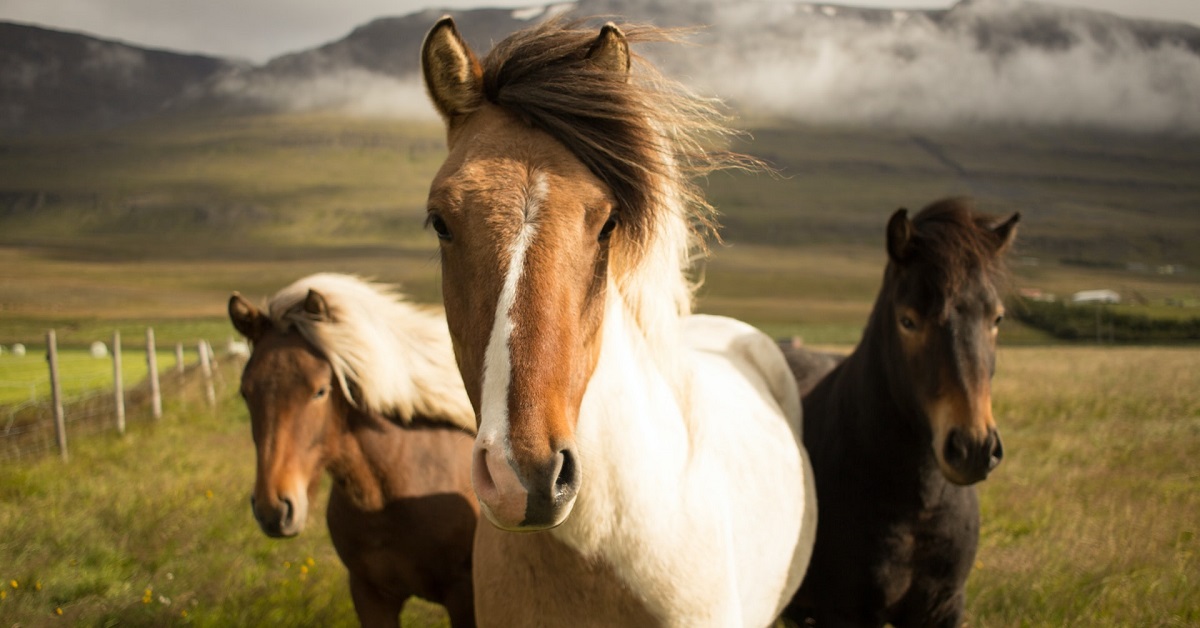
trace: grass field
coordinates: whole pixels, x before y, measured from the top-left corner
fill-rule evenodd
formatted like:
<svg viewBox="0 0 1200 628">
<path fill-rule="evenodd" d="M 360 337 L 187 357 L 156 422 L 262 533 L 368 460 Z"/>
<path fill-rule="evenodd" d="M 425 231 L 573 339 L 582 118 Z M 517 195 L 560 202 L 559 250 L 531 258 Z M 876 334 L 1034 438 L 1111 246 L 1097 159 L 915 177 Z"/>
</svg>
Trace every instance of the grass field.
<svg viewBox="0 0 1200 628">
<path fill-rule="evenodd" d="M 1200 450 L 1200 352 L 1159 348 L 1102 349 L 1015 347 L 1001 350 L 995 389 L 997 418 L 1006 442 L 1006 462 L 980 487 L 983 527 L 978 562 L 969 582 L 968 623 L 973 626 L 1180 626 L 1200 623 L 1200 478 L 1194 463 Z M 69 464 L 52 457 L 6 467 L 0 477 L 0 616 L 7 625 L 300 625 L 351 626 L 354 621 L 344 570 L 329 545 L 321 507 L 313 508 L 314 523 L 301 537 L 283 542 L 266 538 L 255 526 L 247 502 L 255 468 L 246 412 L 230 386 L 225 388 L 217 412 L 204 407 L 197 392 L 169 404 L 162 422 L 132 421 L 126 438 L 103 434 L 74 442 Z M 415 603 L 405 616 L 404 626 L 445 626 L 440 607 Z M 238 365 L 226 363 L 223 381 L 232 381 Z"/>
</svg>

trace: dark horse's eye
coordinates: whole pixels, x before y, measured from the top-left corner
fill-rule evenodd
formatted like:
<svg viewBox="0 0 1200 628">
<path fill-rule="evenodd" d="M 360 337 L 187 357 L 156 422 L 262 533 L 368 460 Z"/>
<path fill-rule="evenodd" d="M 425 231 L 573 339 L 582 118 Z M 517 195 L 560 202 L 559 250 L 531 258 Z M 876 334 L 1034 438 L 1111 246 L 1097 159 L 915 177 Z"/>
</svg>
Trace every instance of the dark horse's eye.
<svg viewBox="0 0 1200 628">
<path fill-rule="evenodd" d="M 999 315 L 997 315 L 996 319 L 994 321 L 993 326 L 999 326 L 1005 318 L 1003 314 Z"/>
<path fill-rule="evenodd" d="M 427 218 L 426 225 L 433 228 L 436 233 L 438 238 L 442 240 L 449 241 L 452 239 L 452 235 L 444 220 L 440 215 L 433 213 Z"/>
<path fill-rule="evenodd" d="M 617 215 L 614 211 L 608 218 L 602 227 L 598 237 L 598 241 L 605 242 L 610 239 L 611 236 L 617 225 Z"/>
<path fill-rule="evenodd" d="M 906 315 L 900 317 L 900 325 L 905 329 L 910 331 L 916 329 L 916 324 L 911 317 Z"/>
</svg>

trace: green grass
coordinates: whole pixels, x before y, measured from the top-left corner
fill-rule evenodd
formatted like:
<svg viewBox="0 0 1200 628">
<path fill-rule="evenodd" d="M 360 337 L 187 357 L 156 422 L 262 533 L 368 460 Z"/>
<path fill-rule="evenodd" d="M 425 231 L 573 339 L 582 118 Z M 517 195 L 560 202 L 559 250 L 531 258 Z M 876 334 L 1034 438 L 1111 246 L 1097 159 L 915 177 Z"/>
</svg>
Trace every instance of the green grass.
<svg viewBox="0 0 1200 628">
<path fill-rule="evenodd" d="M 16 356 L 10 353 L 0 354 L 0 406 L 27 401 L 46 400 L 51 396 L 48 365 L 44 346 L 30 347 L 26 356 Z M 111 355 L 96 359 L 85 351 L 60 351 L 58 355 L 60 389 L 65 401 L 86 394 L 113 388 L 113 364 Z M 135 351 L 127 345 L 123 350 L 121 368 L 123 384 L 129 387 L 145 379 L 149 370 L 144 345 Z M 159 372 L 175 369 L 175 352 L 155 351 Z M 198 361 L 198 349 L 184 351 L 184 365 L 191 365 Z"/>
<path fill-rule="evenodd" d="M 983 522 L 978 565 L 968 584 L 972 626 L 1046 625 L 1063 626 L 1193 626 L 1200 622 L 1200 483 L 1195 461 L 1200 452 L 1200 355 L 1195 349 L 1019 349 L 1001 350 L 994 391 L 995 411 L 1005 442 L 1006 461 L 980 488 Z"/>
<path fill-rule="evenodd" d="M 247 502 L 254 475 L 254 455 L 246 411 L 230 386 L 222 389 L 220 408 L 208 410 L 194 385 L 190 394 L 171 398 L 161 422 L 132 421 L 123 439 L 110 432 L 73 440 L 68 464 L 51 455 L 33 462 L 6 463 L 0 482 L 0 586 L 0 615 L 6 624 L 45 625 L 57 619 L 68 625 L 166 626 L 295 625 L 356 626 L 344 570 L 331 547 L 323 521 L 326 485 L 313 507 L 313 525 L 299 538 L 283 541 L 269 539 L 257 529 Z M 417 602 L 406 613 L 406 626 L 438 626 L 447 623 L 441 608 Z M 222 381 L 236 381 L 236 366 L 225 366 Z"/>
<path fill-rule="evenodd" d="M 1200 477 L 1193 464 L 1200 451 L 1200 355 L 1193 350 L 1160 348 L 1018 348 L 1001 349 L 995 387 L 996 415 L 1007 446 L 1005 463 L 980 488 L 983 524 L 977 565 L 968 583 L 968 624 L 976 626 L 1176 626 L 1200 623 Z M 323 521 L 324 486 L 313 510 L 313 524 L 298 538 L 281 542 L 264 537 L 255 525 L 246 500 L 254 475 L 254 458 L 245 408 L 227 384 L 214 411 L 203 405 L 196 389 L 170 398 L 162 421 L 133 420 L 124 439 L 107 432 L 74 440 L 68 464 L 52 456 L 5 465 L 0 480 L 0 591 L 0 616 L 8 623 L 43 626 L 59 620 L 72 625 L 306 625 L 351 626 L 355 623 L 344 570 L 332 550 Z M 446 618 L 439 606 L 413 603 L 406 612 L 404 626 L 445 626 Z M 220 382 L 236 381 L 236 364 L 226 363 Z"/>
</svg>

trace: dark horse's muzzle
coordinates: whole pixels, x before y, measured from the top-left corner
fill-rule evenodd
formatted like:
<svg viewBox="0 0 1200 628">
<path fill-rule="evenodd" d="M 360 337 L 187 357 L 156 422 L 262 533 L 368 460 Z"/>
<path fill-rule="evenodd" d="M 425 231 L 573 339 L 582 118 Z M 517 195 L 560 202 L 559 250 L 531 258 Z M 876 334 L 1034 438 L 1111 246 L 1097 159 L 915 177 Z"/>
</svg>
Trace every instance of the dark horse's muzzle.
<svg viewBox="0 0 1200 628">
<path fill-rule="evenodd" d="M 989 473 L 999 465 L 1003 457 L 1004 452 L 1001 438 L 997 429 L 990 426 L 985 437 L 981 439 L 973 439 L 964 431 L 956 428 L 951 430 L 947 436 L 942 454 L 945 464 L 954 472 L 945 474 L 950 481 L 962 485 L 969 485 L 986 479 Z"/>
</svg>

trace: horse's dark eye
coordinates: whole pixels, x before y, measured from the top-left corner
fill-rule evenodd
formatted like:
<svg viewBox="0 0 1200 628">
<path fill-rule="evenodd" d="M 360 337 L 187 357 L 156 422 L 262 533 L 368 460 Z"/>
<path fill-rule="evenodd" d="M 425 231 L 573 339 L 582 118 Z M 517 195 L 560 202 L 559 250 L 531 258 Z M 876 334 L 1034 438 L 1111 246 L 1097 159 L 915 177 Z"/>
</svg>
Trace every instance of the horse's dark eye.
<svg viewBox="0 0 1200 628">
<path fill-rule="evenodd" d="M 615 212 L 608 217 L 599 234 L 598 239 L 600 242 L 604 242 L 610 239 L 612 233 L 615 229 L 617 225 L 617 216 Z"/>
<path fill-rule="evenodd" d="M 998 315 L 995 320 L 993 325 L 995 326 L 999 326 L 1005 318 L 1004 315 Z"/>
<path fill-rule="evenodd" d="M 907 316 L 901 316 L 900 321 L 900 325 L 905 329 L 910 331 L 916 329 L 916 323 L 911 317 Z"/>
<path fill-rule="evenodd" d="M 313 394 L 313 399 L 321 399 L 325 397 L 328 393 L 328 386 L 322 386 Z"/>
<path fill-rule="evenodd" d="M 444 219 L 439 214 L 430 214 L 426 222 L 427 226 L 432 227 L 436 233 L 438 238 L 445 241 L 449 241 L 452 239 L 452 235 Z"/>
</svg>

